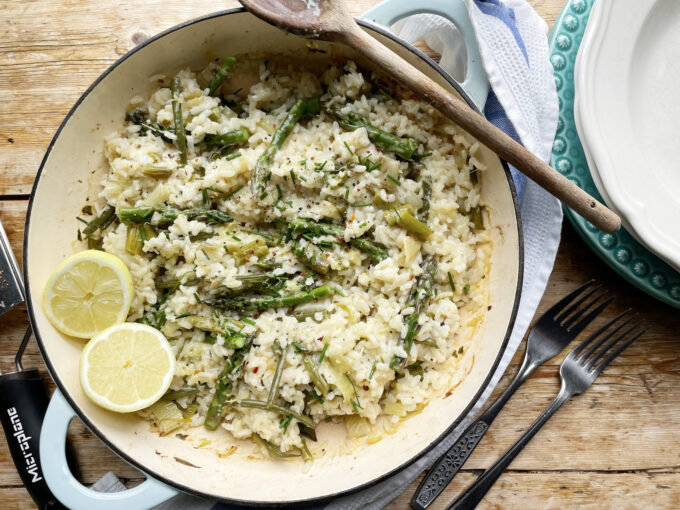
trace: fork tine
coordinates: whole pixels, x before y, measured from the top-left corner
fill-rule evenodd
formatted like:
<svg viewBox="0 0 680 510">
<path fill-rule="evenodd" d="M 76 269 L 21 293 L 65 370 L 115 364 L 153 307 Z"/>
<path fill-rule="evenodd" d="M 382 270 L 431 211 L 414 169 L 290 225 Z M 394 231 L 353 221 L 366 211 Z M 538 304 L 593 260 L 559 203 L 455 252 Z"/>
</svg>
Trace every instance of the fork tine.
<svg viewBox="0 0 680 510">
<path fill-rule="evenodd" d="M 588 349 L 581 357 L 585 361 L 591 354 L 632 320 L 639 315 L 635 313 L 628 317 L 624 322 L 620 324 Z M 604 326 L 598 330 L 597 334 L 601 333 L 613 326 L 617 322 L 631 311 L 630 307 L 610 321 Z"/>
<path fill-rule="evenodd" d="M 622 339 L 638 327 L 644 321 L 640 320 L 635 323 L 631 325 L 617 336 L 604 345 L 600 351 L 595 354 L 592 358 L 585 363 L 585 368 L 589 370 L 611 349 Z M 583 360 L 584 362 L 586 358 L 584 356 Z"/>
<path fill-rule="evenodd" d="M 555 311 L 554 319 L 557 321 L 561 320 L 570 314 L 596 291 L 601 288 L 601 284 L 598 284 L 595 280 L 591 280 L 584 285 L 564 298 L 550 309 L 549 312 Z M 593 288 L 578 300 L 572 304 L 572 301 L 593 284 L 596 284 Z M 571 304 L 572 306 L 566 307 Z"/>
<path fill-rule="evenodd" d="M 567 358 L 574 360 L 579 357 L 581 351 L 587 347 L 601 335 L 605 331 L 621 317 L 619 315 L 601 327 L 594 332 L 584 340 L 568 354 Z M 593 312 L 586 317 L 575 327 L 580 327 L 582 323 L 589 319 L 592 321 L 590 317 L 595 312 L 601 312 L 600 308 L 604 309 L 613 298 L 612 298 L 601 305 Z"/>
<path fill-rule="evenodd" d="M 595 280 L 590 280 L 580 287 L 572 292 L 568 295 L 563 298 L 544 313 L 543 317 L 555 319 L 554 318 L 561 312 L 578 296 L 585 290 L 589 287 L 595 283 Z"/>
<path fill-rule="evenodd" d="M 651 328 L 650 324 L 639 331 L 630 338 L 616 349 L 608 356 L 597 365 L 593 370 L 596 377 L 600 374 L 605 367 L 616 357 L 627 348 L 638 338 L 643 334 Z M 636 326 L 639 325 L 643 322 L 641 321 L 636 324 Z M 617 338 L 617 340 L 621 339 L 624 335 Z"/>
<path fill-rule="evenodd" d="M 614 299 L 614 296 L 609 298 L 601 303 L 591 311 L 576 324 L 568 328 L 569 333 L 575 337 L 589 325 Z"/>
<path fill-rule="evenodd" d="M 571 326 L 575 324 L 578 319 L 585 313 L 603 297 L 609 292 L 605 289 L 604 291 L 588 300 L 582 307 L 569 316 L 564 317 L 561 322 L 561 326 L 569 330 Z"/>
</svg>

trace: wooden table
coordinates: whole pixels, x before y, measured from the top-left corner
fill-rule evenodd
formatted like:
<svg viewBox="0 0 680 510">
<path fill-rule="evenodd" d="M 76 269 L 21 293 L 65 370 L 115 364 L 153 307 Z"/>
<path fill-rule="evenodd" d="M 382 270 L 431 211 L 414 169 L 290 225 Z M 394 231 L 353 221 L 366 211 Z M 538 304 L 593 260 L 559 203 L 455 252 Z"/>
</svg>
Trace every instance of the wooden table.
<svg viewBox="0 0 680 510">
<path fill-rule="evenodd" d="M 620 296 L 607 314 L 608 318 L 630 305 L 654 323 L 654 329 L 619 357 L 585 394 L 566 404 L 519 456 L 487 496 L 480 508 L 677 508 L 680 501 L 680 355 L 678 311 L 657 302 L 623 281 L 588 250 L 569 225 L 565 225 L 559 254 L 539 314 L 569 290 L 595 277 Z M 236 1 L 196 2 L 184 0 L 110 0 L 0 1 L 0 216 L 19 261 L 21 257 L 24 218 L 31 185 L 46 147 L 66 113 L 87 86 L 114 61 L 148 36 L 193 17 L 237 5 Z M 557 368 L 561 359 L 557 359 L 540 368 L 509 403 L 461 473 L 433 508 L 444 508 L 462 488 L 493 462 L 528 426 L 557 393 L 558 385 Z M 70 439 L 75 448 L 83 482 L 89 485 L 110 470 L 129 483 L 138 483 L 142 476 L 103 446 L 77 419 L 71 425 Z M 34 508 L 9 456 L 4 437 L 0 438 L 0 509 Z M 21 306 L 0 318 L 0 370 L 12 371 L 14 354 L 28 323 L 25 307 Z M 531 0 L 537 11 L 552 25 L 564 0 Z M 44 367 L 35 343 L 31 342 L 23 364 Z M 390 510 L 407 508 L 417 482 L 389 506 Z M 359 14 L 380 0 L 351 0 L 352 12 Z M 508 371 L 514 375 L 522 358 L 519 352 Z M 504 387 L 510 379 L 507 375 L 498 387 Z"/>
</svg>

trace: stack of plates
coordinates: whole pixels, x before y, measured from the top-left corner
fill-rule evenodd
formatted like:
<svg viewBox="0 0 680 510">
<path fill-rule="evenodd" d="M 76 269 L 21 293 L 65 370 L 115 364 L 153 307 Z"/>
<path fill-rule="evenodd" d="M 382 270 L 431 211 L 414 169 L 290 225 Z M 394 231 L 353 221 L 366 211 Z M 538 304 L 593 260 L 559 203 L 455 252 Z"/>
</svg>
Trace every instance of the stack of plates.
<svg viewBox="0 0 680 510">
<path fill-rule="evenodd" d="M 614 270 L 631 283 L 661 301 L 680 309 L 680 167 L 676 173 L 671 156 L 680 140 L 680 0 L 567 0 L 550 34 L 550 58 L 553 65 L 559 102 L 559 120 L 550 164 L 570 180 L 617 211 L 623 218 L 625 227 L 614 233 L 604 233 L 566 207 L 565 215 L 589 247 Z"/>
<path fill-rule="evenodd" d="M 574 80 L 576 97 L 574 112 L 576 127 L 585 153 L 592 178 L 606 203 L 621 216 L 625 227 L 639 242 L 674 268 L 680 271 L 680 166 L 674 152 L 680 147 L 680 0 L 598 0 L 594 4 L 576 60 Z"/>
</svg>

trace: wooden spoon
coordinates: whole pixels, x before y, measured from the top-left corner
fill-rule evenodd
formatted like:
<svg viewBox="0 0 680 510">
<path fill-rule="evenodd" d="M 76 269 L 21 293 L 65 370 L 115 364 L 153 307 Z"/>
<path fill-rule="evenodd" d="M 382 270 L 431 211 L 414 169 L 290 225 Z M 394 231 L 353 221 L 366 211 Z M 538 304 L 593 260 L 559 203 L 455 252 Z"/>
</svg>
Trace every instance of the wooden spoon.
<svg viewBox="0 0 680 510">
<path fill-rule="evenodd" d="M 456 97 L 366 33 L 351 16 L 342 0 L 239 0 L 244 7 L 256 16 L 271 24 L 298 35 L 347 44 L 385 70 L 387 75 L 393 77 L 403 85 L 425 98 L 439 111 L 464 129 L 474 137 L 604 232 L 614 232 L 620 228 L 621 220 L 617 215 L 485 119 L 462 100 Z"/>
</svg>

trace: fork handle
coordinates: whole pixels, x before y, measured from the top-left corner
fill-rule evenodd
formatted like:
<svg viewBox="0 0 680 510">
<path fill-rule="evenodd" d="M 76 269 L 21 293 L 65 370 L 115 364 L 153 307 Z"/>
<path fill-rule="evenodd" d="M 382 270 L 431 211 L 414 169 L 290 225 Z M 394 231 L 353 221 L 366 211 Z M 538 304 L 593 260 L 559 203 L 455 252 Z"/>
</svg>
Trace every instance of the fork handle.
<svg viewBox="0 0 680 510">
<path fill-rule="evenodd" d="M 500 396 L 474 421 L 468 427 L 446 453 L 438 459 L 422 480 L 411 501 L 411 507 L 415 510 L 426 510 L 450 483 L 471 455 L 500 411 L 516 391 L 540 364 L 531 359 L 531 356 L 525 355 L 522 365 L 513 379 Z"/>
<path fill-rule="evenodd" d="M 573 393 L 562 387 L 558 395 L 522 436 L 488 469 L 469 487 L 454 502 L 447 510 L 471 510 L 476 507 L 496 481 L 507 468 L 519 453 L 555 412 L 566 402 L 570 399 Z"/>
</svg>

